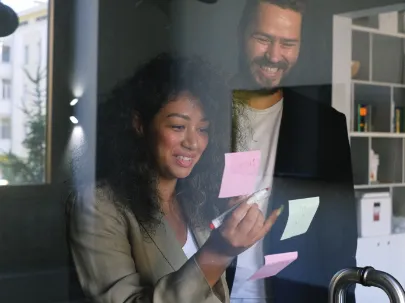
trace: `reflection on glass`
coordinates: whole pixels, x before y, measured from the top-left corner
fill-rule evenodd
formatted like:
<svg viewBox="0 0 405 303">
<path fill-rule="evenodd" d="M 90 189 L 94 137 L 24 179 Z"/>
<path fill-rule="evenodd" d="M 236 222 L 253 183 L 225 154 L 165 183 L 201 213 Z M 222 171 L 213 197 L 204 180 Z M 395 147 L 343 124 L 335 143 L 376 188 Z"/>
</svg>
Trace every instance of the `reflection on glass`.
<svg viewBox="0 0 405 303">
<path fill-rule="evenodd" d="M 36 1 L 26 0 L 22 1 L 6 0 L 2 2 L 16 11 L 19 17 L 20 24 L 17 30 L 11 35 L 0 40 L 0 164 L 0 185 L 36 184 L 45 182 L 46 121 L 47 87 L 47 67 L 48 15 L 48 1 Z"/>
</svg>

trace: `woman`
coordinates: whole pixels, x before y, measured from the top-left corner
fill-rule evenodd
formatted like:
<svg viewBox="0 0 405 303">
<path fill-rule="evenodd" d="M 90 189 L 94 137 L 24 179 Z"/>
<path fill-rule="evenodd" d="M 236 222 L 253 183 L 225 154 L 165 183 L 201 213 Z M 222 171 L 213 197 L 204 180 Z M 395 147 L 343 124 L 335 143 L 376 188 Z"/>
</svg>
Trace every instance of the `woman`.
<svg viewBox="0 0 405 303">
<path fill-rule="evenodd" d="M 220 77 L 199 59 L 184 59 L 162 54 L 139 69 L 134 76 L 117 88 L 107 102 L 100 107 L 98 128 L 97 165 L 97 184 L 94 190 L 88 188 L 79 192 L 71 209 L 70 242 L 73 257 L 81 284 L 86 294 L 96 302 L 122 303 L 127 302 L 170 302 L 229 302 L 229 296 L 224 276 L 225 269 L 234 257 L 252 245 L 267 233 L 275 219 L 275 213 L 266 221 L 256 206 L 242 205 L 225 221 L 222 227 L 210 234 L 207 228 L 211 219 L 216 215 L 215 208 L 221 176 L 223 154 L 228 148 L 230 121 L 227 117 L 227 95 Z"/>
</svg>

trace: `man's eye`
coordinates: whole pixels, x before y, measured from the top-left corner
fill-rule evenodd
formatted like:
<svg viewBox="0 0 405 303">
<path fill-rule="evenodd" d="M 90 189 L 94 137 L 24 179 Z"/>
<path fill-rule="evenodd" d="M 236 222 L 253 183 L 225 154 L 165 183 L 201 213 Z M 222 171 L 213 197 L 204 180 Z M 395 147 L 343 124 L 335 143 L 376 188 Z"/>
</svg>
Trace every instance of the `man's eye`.
<svg viewBox="0 0 405 303">
<path fill-rule="evenodd" d="M 207 133 L 208 133 L 209 128 L 207 127 L 203 127 L 205 128 L 200 128 L 200 132 Z"/>
<path fill-rule="evenodd" d="M 290 48 L 295 46 L 295 44 L 293 43 L 283 43 L 283 45 L 282 43 L 283 47 Z"/>
<path fill-rule="evenodd" d="M 256 36 L 255 39 L 261 43 L 268 43 L 271 41 L 266 37 Z"/>
</svg>

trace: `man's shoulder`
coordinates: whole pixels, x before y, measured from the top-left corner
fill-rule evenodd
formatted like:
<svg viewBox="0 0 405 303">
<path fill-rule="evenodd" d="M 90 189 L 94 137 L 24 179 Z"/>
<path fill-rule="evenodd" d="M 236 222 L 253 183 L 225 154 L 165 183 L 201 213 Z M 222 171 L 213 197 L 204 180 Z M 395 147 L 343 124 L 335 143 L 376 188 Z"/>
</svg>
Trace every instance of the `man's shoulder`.
<svg viewBox="0 0 405 303">
<path fill-rule="evenodd" d="M 331 95 L 323 95 L 319 94 L 314 97 L 313 95 L 304 93 L 299 88 L 291 87 L 288 88 L 283 88 L 284 96 L 284 100 L 286 103 L 290 103 L 302 113 L 309 112 L 313 113 L 318 112 L 333 120 L 345 120 L 345 115 L 334 108 L 330 105 L 331 101 Z"/>
</svg>

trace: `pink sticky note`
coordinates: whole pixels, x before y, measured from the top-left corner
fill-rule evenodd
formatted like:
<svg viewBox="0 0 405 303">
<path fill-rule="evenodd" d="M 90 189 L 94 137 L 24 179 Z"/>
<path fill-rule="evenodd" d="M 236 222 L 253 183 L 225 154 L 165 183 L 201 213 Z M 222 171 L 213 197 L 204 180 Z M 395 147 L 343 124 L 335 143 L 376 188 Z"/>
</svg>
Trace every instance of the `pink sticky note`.
<svg viewBox="0 0 405 303">
<path fill-rule="evenodd" d="M 277 275 L 281 271 L 298 258 L 298 252 L 288 252 L 290 253 L 285 253 L 265 256 L 265 265 L 258 270 L 258 271 L 249 278 L 249 280 L 254 280 L 261 279 Z"/>
<path fill-rule="evenodd" d="M 261 154 L 259 150 L 255 151 L 229 153 L 225 154 L 225 166 L 219 196 L 221 198 L 232 197 L 251 194 L 254 192 L 256 182 L 259 170 L 260 160 Z"/>
</svg>

